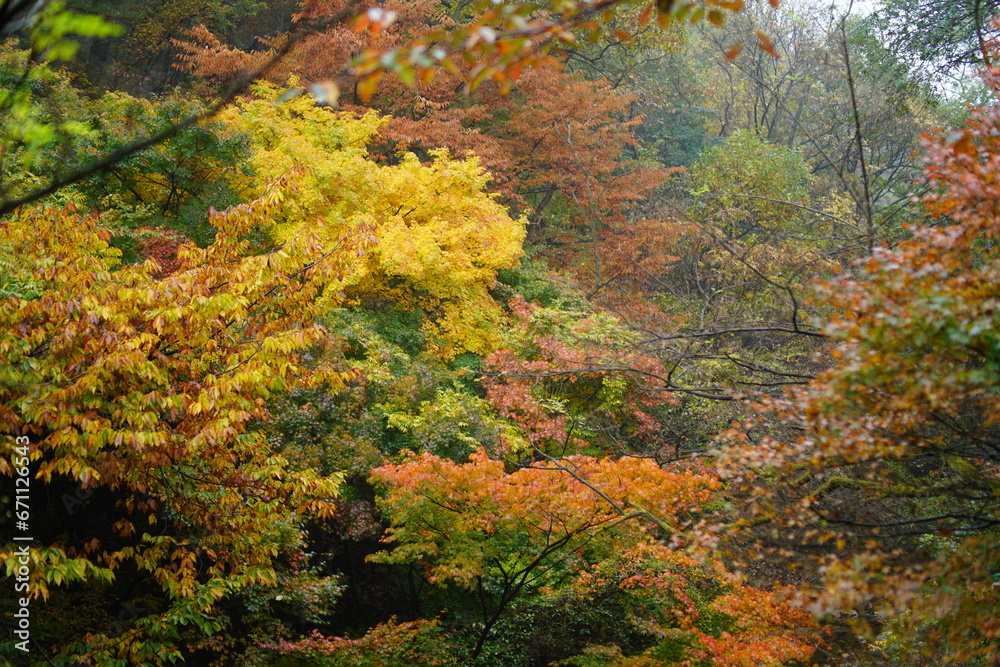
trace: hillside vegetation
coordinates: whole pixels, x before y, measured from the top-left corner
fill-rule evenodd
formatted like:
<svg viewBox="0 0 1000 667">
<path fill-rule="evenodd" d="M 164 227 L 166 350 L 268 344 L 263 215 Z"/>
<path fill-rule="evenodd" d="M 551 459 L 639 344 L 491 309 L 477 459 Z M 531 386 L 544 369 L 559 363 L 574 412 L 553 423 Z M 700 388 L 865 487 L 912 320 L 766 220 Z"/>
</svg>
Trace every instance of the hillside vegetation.
<svg viewBox="0 0 1000 667">
<path fill-rule="evenodd" d="M 0 2 L 0 474 L 4 479 L 0 567 L 5 572 L 0 663 L 16 665 L 338 667 L 470 666 L 755 667 L 790 665 L 995 665 L 1000 658 L 1000 115 L 994 3 L 882 0 L 864 17 L 800 0 L 549 0 L 346 0 Z"/>
</svg>

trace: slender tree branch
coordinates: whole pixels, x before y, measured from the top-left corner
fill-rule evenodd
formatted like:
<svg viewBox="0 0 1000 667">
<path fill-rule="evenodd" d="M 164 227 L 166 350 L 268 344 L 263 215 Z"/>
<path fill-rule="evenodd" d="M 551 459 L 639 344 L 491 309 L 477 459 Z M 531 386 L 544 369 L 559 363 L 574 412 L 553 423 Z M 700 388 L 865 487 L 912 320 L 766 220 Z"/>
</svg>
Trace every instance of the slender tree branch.
<svg viewBox="0 0 1000 667">
<path fill-rule="evenodd" d="M 785 205 L 810 212 L 833 220 L 850 228 L 859 233 L 865 233 L 857 225 L 845 219 L 825 211 L 820 210 L 812 207 L 785 200 L 756 195 L 710 192 L 698 193 L 718 198 L 729 197 L 762 200 Z"/>
<path fill-rule="evenodd" d="M 297 24 L 282 45 L 260 66 L 244 73 L 224 91 L 220 99 L 204 111 L 187 117 L 168 127 L 148 137 L 119 148 L 90 164 L 68 175 L 56 178 L 48 185 L 21 197 L 0 203 L 0 216 L 6 215 L 24 205 L 37 201 L 54 193 L 61 189 L 101 172 L 107 171 L 124 160 L 141 151 L 164 142 L 190 127 L 214 117 L 227 106 L 255 80 L 264 75 L 279 63 L 291 50 L 294 46 L 310 35 L 339 23 L 353 16 L 361 0 L 351 0 L 346 8 L 319 22 L 310 24 L 302 23 Z"/>
<path fill-rule="evenodd" d="M 864 198 L 864 208 L 868 227 L 867 232 L 867 247 L 870 254 L 874 248 L 874 225 L 870 187 L 870 181 L 867 169 L 867 161 L 865 157 L 863 139 L 854 81 L 849 52 L 849 48 L 846 33 L 846 21 L 854 0 L 840 22 L 841 43 L 852 110 L 854 119 L 856 144 L 857 142 Z"/>
<path fill-rule="evenodd" d="M 975 0 L 974 5 L 974 16 L 975 28 L 981 54 L 984 63 L 987 68 L 992 68 L 992 62 L 983 32 L 981 12 L 981 0 Z"/>
</svg>

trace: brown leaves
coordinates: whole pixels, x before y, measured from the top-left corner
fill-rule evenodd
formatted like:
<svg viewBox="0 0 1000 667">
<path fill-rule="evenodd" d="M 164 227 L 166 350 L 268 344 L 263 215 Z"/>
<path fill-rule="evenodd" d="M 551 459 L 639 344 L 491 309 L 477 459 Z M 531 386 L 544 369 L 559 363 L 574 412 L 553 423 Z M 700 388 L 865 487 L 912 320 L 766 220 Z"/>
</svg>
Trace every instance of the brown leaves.
<svg viewBox="0 0 1000 667">
<path fill-rule="evenodd" d="M 863 603 L 875 596 L 887 601 L 885 612 L 901 653 L 920 648 L 939 662 L 996 659 L 1000 652 L 1000 627 L 983 619 L 995 614 L 994 596 L 982 597 L 987 587 L 994 591 L 995 579 L 974 562 L 996 562 L 997 539 L 992 528 L 1000 519 L 996 492 L 1000 479 L 993 442 L 1000 412 L 996 381 L 1000 346 L 996 325 L 997 291 L 1000 286 L 1000 257 L 994 240 L 1000 233 L 998 207 L 1000 201 L 998 111 L 992 108 L 975 112 L 964 128 L 925 139 L 929 192 L 922 201 L 937 222 L 911 226 L 912 238 L 891 248 L 877 248 L 858 269 L 858 276 L 822 285 L 822 298 L 837 314 L 826 328 L 838 343 L 828 356 L 833 366 L 804 388 L 760 406 L 770 419 L 726 433 L 726 457 L 765 471 L 786 479 L 780 486 L 759 479 L 754 489 L 761 515 L 816 546 L 851 552 L 848 558 L 831 556 L 822 567 L 827 589 L 817 593 L 812 606 L 818 613 Z M 933 553 L 917 552 L 913 533 L 926 534 L 923 542 L 938 545 Z M 931 619 L 941 631 L 927 632 Z M 977 636 L 974 648 L 962 637 Z M 827 525 L 814 526 L 818 515 Z M 904 544 L 902 553 L 889 549 Z"/>
<path fill-rule="evenodd" d="M 775 59 L 780 59 L 780 56 L 775 49 L 770 37 L 762 31 L 758 30 L 754 32 L 758 40 L 757 44 L 759 48 Z"/>
</svg>

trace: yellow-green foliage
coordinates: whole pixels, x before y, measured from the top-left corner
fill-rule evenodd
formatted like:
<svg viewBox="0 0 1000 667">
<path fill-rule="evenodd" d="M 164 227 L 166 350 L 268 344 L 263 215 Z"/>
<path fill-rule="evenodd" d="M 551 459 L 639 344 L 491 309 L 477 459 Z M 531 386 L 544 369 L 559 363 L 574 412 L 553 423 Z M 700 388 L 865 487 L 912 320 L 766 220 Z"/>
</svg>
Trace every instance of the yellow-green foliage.
<svg viewBox="0 0 1000 667">
<path fill-rule="evenodd" d="M 277 97 L 277 90 L 262 85 L 256 90 L 262 98 L 243 103 L 223 116 L 225 121 L 253 138 L 254 163 L 260 189 L 270 180 L 297 171 L 298 193 L 287 200 L 272 235 L 279 243 L 307 231 L 319 233 L 331 246 L 349 229 L 368 229 L 375 243 L 364 259 L 364 278 L 352 294 L 359 299 L 388 299 L 405 308 L 421 308 L 428 316 L 425 328 L 435 341 L 435 351 L 448 358 L 463 351 L 487 353 L 497 345 L 497 330 L 502 321 L 502 310 L 489 294 L 497 269 L 514 266 L 520 258 L 525 231 L 525 219 L 513 220 L 485 189 L 489 178 L 475 158 L 455 159 L 445 151 L 434 151 L 431 164 L 422 164 L 414 154 L 401 154 L 398 165 L 378 165 L 367 156 L 367 144 L 386 120 L 371 111 L 362 116 L 317 107 L 303 97 L 278 106 L 269 101 Z"/>
<path fill-rule="evenodd" d="M 388 427 L 407 433 L 427 451 L 456 460 L 464 460 L 472 452 L 481 447 L 501 445 L 502 449 L 497 449 L 499 454 L 522 454 L 530 448 L 530 444 L 512 424 L 496 417 L 485 400 L 457 390 L 443 388 L 438 390 L 433 401 L 421 401 L 415 415 L 413 410 L 398 409 L 406 406 L 386 405 Z M 395 407 L 396 411 L 388 412 Z"/>
</svg>

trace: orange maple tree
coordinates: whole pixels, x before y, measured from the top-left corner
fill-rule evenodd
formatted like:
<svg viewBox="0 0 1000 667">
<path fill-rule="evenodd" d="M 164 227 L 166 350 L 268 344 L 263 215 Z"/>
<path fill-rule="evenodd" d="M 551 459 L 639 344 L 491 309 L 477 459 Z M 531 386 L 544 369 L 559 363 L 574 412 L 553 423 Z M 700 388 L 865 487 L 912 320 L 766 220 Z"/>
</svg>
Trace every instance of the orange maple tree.
<svg viewBox="0 0 1000 667">
<path fill-rule="evenodd" d="M 683 544 L 683 535 L 720 483 L 704 471 L 662 468 L 648 458 L 597 459 L 584 456 L 546 459 L 508 474 L 502 461 L 490 459 L 482 449 L 462 465 L 429 454 L 413 455 L 401 463 L 375 469 L 372 479 L 387 492 L 379 502 L 392 524 L 383 540 L 396 546 L 369 558 L 380 562 L 417 564 L 430 582 L 438 585 L 451 584 L 477 592 L 483 607 L 471 660 L 478 657 L 511 604 L 526 593 L 569 587 L 569 594 L 596 600 L 607 599 L 609 585 L 635 608 L 634 624 L 653 637 L 655 645 L 640 657 L 610 664 L 646 664 L 649 659 L 660 659 L 659 664 L 692 664 L 705 659 L 733 665 L 780 665 L 787 659 L 808 657 L 819 638 L 807 613 L 789 607 L 776 594 L 745 587 L 717 564 L 706 565 L 660 544 L 660 538 Z M 595 651 L 621 655 L 619 646 L 605 646 Z M 698 587 L 712 580 L 711 592 Z"/>
</svg>

